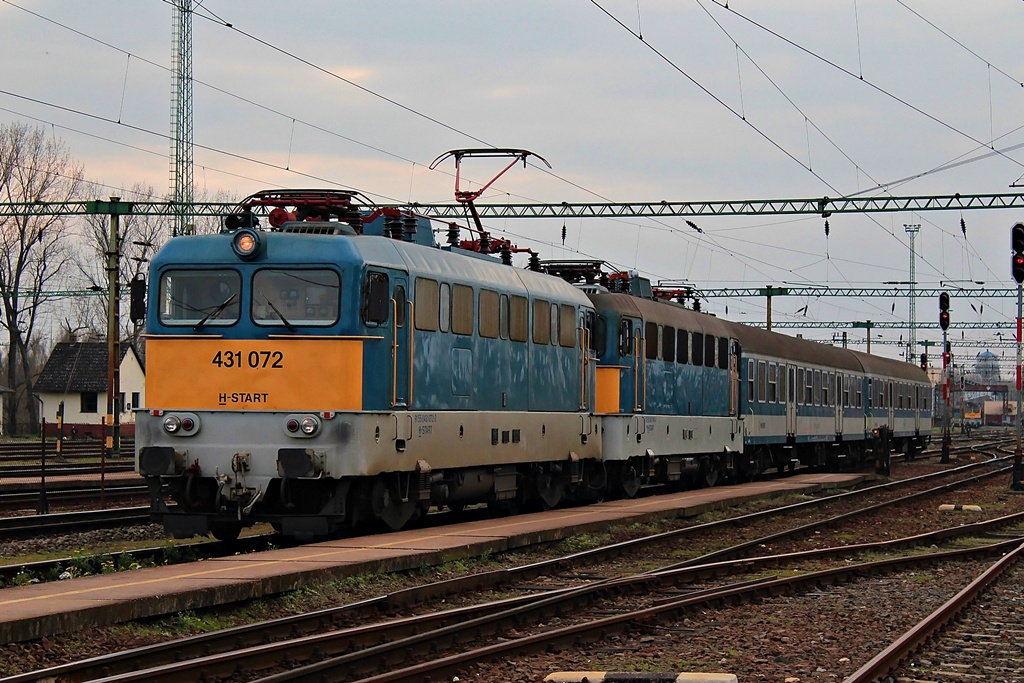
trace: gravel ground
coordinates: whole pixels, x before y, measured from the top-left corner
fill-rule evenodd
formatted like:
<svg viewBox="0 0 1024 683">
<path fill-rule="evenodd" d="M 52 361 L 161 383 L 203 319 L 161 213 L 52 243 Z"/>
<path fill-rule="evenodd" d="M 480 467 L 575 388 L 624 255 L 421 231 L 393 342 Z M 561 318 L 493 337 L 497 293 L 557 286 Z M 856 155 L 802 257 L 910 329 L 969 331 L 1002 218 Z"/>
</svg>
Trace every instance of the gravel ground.
<svg viewBox="0 0 1024 683">
<path fill-rule="evenodd" d="M 690 615 L 678 624 L 641 627 L 629 634 L 609 637 L 606 642 L 508 663 L 484 663 L 459 675 L 462 680 L 536 682 L 552 671 L 569 669 L 645 671 L 692 670 L 733 672 L 743 681 L 835 681 L 852 672 L 892 639 L 961 588 L 979 569 L 965 566 L 863 581 L 802 596 L 766 600 L 762 604 L 715 610 Z M 447 574 L 479 571 L 482 566 L 469 562 L 456 566 L 400 575 L 366 576 L 322 586 L 314 586 L 277 598 L 200 614 L 187 613 L 140 623 L 93 629 L 87 634 L 72 634 L 0 647 L 0 675 L 9 675 L 211 629 L 320 609 L 436 580 Z M 897 514 L 883 513 L 860 528 L 853 540 L 849 529 L 815 535 L 807 547 L 864 541 L 864 535 L 884 538 L 911 535 L 925 529 L 976 521 L 977 515 L 937 513 L 938 502 L 983 504 L 987 518 L 1024 510 L 1024 497 L 1008 493 L 1008 482 L 1001 477 L 990 483 L 950 494 L 941 501 L 932 500 Z M 1 543 L 0 556 L 8 557 L 47 552 L 70 552 L 109 543 L 152 539 L 155 545 L 164 539 L 158 524 Z M 489 560 L 485 568 L 529 562 L 565 551 L 556 547 Z M 894 468 L 894 479 L 939 469 L 935 461 L 920 462 Z M 771 531 L 761 523 L 756 530 L 740 530 L 759 535 Z M 699 554 L 708 548 L 696 542 L 689 552 Z M 690 519 L 676 525 L 694 524 Z"/>
</svg>

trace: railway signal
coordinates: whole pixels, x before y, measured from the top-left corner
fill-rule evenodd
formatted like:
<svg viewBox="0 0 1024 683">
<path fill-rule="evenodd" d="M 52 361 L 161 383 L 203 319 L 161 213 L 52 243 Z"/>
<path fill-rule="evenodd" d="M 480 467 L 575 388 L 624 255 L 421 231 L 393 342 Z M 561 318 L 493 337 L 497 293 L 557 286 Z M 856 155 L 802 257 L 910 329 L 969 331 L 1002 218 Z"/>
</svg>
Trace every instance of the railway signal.
<svg viewBox="0 0 1024 683">
<path fill-rule="evenodd" d="M 922 353 L 920 357 L 920 366 L 922 370 L 927 371 L 928 366 L 927 353 Z"/>
<path fill-rule="evenodd" d="M 1011 230 L 1011 245 L 1013 253 L 1011 264 L 1011 270 L 1014 280 L 1019 284 L 1024 283 L 1024 223 L 1016 223 Z"/>
<path fill-rule="evenodd" d="M 949 311 L 950 299 L 948 293 L 942 291 L 939 295 L 939 323 L 942 330 L 947 330 L 950 322 Z"/>
</svg>

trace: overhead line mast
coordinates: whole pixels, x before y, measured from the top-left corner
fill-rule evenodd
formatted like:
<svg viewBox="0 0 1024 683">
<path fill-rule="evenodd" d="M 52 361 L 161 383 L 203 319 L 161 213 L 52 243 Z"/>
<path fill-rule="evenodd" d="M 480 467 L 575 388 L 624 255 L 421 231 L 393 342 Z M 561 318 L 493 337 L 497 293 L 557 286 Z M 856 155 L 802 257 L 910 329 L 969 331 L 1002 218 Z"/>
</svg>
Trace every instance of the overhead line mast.
<svg viewBox="0 0 1024 683">
<path fill-rule="evenodd" d="M 193 128 L 191 48 L 192 34 L 192 0 L 173 0 L 172 33 L 172 85 L 170 187 L 172 217 L 172 236 L 189 233 L 192 221 L 193 189 Z"/>
</svg>

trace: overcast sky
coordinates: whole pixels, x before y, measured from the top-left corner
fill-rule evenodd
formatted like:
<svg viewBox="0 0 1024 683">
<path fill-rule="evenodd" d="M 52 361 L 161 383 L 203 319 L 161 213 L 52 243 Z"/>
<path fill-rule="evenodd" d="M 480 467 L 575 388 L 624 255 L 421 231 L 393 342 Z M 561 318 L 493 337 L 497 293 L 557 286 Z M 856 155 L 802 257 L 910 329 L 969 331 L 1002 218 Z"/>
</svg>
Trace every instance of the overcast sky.
<svg viewBox="0 0 1024 683">
<path fill-rule="evenodd" d="M 380 202 L 451 202 L 454 185 L 451 162 L 431 172 L 429 162 L 448 149 L 486 146 L 526 148 L 548 159 L 553 169 L 515 167 L 481 201 L 591 202 L 734 200 L 840 196 L 986 194 L 1018 191 L 1024 175 L 1024 65 L 1020 60 L 1024 7 L 1020 0 L 876 0 L 744 2 L 618 0 L 380 2 L 204 0 L 193 21 L 195 181 L 198 191 L 246 194 L 271 187 L 352 187 Z M 491 220 L 492 231 L 539 250 L 543 258 L 597 258 L 661 279 L 683 279 L 705 288 L 796 284 L 876 286 L 909 279 L 908 224 L 919 224 L 917 280 L 921 287 L 958 286 L 982 280 L 987 287 L 1010 287 L 1008 232 L 1024 210 L 832 215 L 827 239 L 821 216 L 701 217 L 699 235 L 681 219 L 565 220 L 567 239 L 561 244 L 562 221 Z M 51 129 L 111 196 L 141 181 L 168 192 L 172 7 L 161 0 L 0 0 L 0 28 L 5 54 L 0 72 L 0 123 L 29 122 Z M 774 299 L 773 320 L 907 320 L 908 300 Z M 1013 299 L 953 299 L 953 320 L 1009 322 L 1017 315 Z M 705 309 L 740 322 L 764 322 L 764 301 L 710 299 Z M 487 181 L 497 163 L 477 159 L 463 169 L 470 180 Z M 918 320 L 937 319 L 937 302 L 918 299 Z M 802 330 L 808 338 L 830 339 L 832 330 Z M 968 332 L 967 338 L 995 339 L 994 332 Z M 918 332 L 918 339 L 941 339 L 938 330 Z M 897 347 L 872 347 L 872 351 L 897 356 Z M 891 340 L 907 332 L 874 332 Z"/>
</svg>

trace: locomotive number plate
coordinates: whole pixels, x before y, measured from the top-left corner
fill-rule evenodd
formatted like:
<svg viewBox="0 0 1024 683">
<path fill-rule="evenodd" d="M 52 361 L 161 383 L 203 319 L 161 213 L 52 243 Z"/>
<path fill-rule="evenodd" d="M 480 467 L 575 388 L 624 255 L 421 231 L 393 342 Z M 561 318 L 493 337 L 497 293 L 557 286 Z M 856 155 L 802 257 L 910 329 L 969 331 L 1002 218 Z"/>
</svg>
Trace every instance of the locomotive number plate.
<svg viewBox="0 0 1024 683">
<path fill-rule="evenodd" d="M 362 340 L 302 339 L 287 340 L 165 339 L 150 337 L 147 341 L 147 360 L 146 405 L 154 408 L 177 409 L 322 411 L 360 410 L 362 406 Z"/>
</svg>

